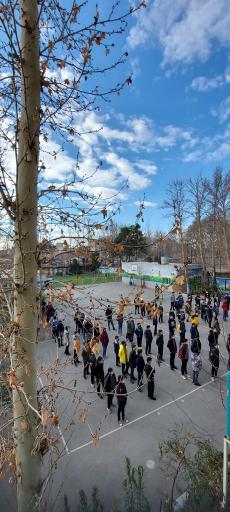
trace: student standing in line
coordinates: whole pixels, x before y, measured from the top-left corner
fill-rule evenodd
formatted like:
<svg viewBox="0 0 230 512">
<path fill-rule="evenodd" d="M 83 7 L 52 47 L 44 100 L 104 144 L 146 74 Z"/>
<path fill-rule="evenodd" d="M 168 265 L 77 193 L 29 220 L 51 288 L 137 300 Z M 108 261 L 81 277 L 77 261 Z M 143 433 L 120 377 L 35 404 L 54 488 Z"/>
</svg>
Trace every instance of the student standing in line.
<svg viewBox="0 0 230 512">
<path fill-rule="evenodd" d="M 98 396 L 102 399 L 103 399 L 103 395 L 101 393 L 101 385 L 103 390 L 104 382 L 104 371 L 103 360 L 102 356 L 99 356 L 95 365 L 94 370 L 94 376 L 96 380 L 97 390 Z"/>
<path fill-rule="evenodd" d="M 219 367 L 219 347 L 217 343 L 215 343 L 210 349 L 209 355 L 209 359 L 211 363 L 212 366 L 211 371 L 212 381 L 214 381 L 217 376 Z"/>
<path fill-rule="evenodd" d="M 129 360 L 130 374 L 130 382 L 133 383 L 137 380 L 135 376 L 134 375 L 134 371 L 136 367 L 136 361 L 137 357 L 136 350 L 136 345 L 134 344 L 132 344 L 132 349 L 129 356 Z"/>
<path fill-rule="evenodd" d="M 69 349 L 70 343 L 70 336 L 69 331 L 67 326 L 66 325 L 64 332 L 64 339 L 65 349 L 64 353 L 67 355 L 70 355 Z"/>
<path fill-rule="evenodd" d="M 152 357 L 148 356 L 147 358 L 147 362 L 145 366 L 145 370 L 148 386 L 148 397 L 152 400 L 156 400 L 156 398 L 154 396 L 154 390 L 155 386 L 154 381 L 154 376 L 155 370 L 152 366 L 151 364 L 152 360 Z"/>
<path fill-rule="evenodd" d="M 111 325 L 113 330 L 115 330 L 115 329 L 112 316 L 113 316 L 113 312 L 111 307 L 112 306 L 108 305 L 105 313 L 107 320 L 108 326 L 108 330 L 110 330 L 110 325 Z"/>
<path fill-rule="evenodd" d="M 159 329 L 158 334 L 156 341 L 156 344 L 158 348 L 158 354 L 160 361 L 164 361 L 163 358 L 163 352 L 164 344 L 163 331 Z"/>
<path fill-rule="evenodd" d="M 74 363 L 77 367 L 78 362 L 79 364 L 80 362 L 78 358 L 78 357 L 80 353 L 80 340 L 76 332 L 73 336 L 73 341 L 74 355 L 73 357 Z"/>
<path fill-rule="evenodd" d="M 116 366 L 120 366 L 119 351 L 120 345 L 119 341 L 119 337 L 117 334 L 114 339 L 114 350 L 116 361 Z"/>
<path fill-rule="evenodd" d="M 175 337 L 174 335 L 171 335 L 168 341 L 167 347 L 168 347 L 170 354 L 170 366 L 171 370 L 177 369 L 177 367 L 175 365 L 175 358 L 177 351 L 177 346 L 176 342 Z"/>
<path fill-rule="evenodd" d="M 106 328 L 103 328 L 103 330 L 100 336 L 100 341 L 102 345 L 102 349 L 103 353 L 102 352 L 103 358 L 106 358 L 107 349 L 109 342 L 109 337 Z"/>
<path fill-rule="evenodd" d="M 119 358 L 122 368 L 122 374 L 124 378 L 126 377 L 128 373 L 129 359 L 128 352 L 128 348 L 126 342 L 123 340 L 120 345 L 119 352 Z"/>
<path fill-rule="evenodd" d="M 181 360 L 181 374 L 183 379 L 187 379 L 187 365 L 189 357 L 189 354 L 188 341 L 186 338 L 181 344 L 179 349 L 178 356 Z"/>
<path fill-rule="evenodd" d="M 108 370 L 108 371 L 105 377 L 104 386 L 104 391 L 107 392 L 107 410 L 110 415 L 111 413 L 111 407 L 113 404 L 113 399 L 116 386 L 116 377 L 113 371 L 113 368 L 109 367 Z"/>
<path fill-rule="evenodd" d="M 123 376 L 119 374 L 118 379 L 118 383 L 116 387 L 116 393 L 118 408 L 118 422 L 121 427 L 124 421 L 128 424 L 128 420 L 125 417 L 125 409 L 127 402 L 127 390 L 125 385 L 123 381 Z"/>
<path fill-rule="evenodd" d="M 151 354 L 151 346 L 153 338 L 153 336 L 152 332 L 150 328 L 150 324 L 149 326 L 148 324 L 144 333 L 145 341 L 145 354 L 147 355 Z"/>
<path fill-rule="evenodd" d="M 142 349 L 138 349 L 136 363 L 138 377 L 137 384 L 138 391 L 142 392 L 143 379 L 143 375 L 145 366 L 145 362 L 142 353 Z"/>
</svg>

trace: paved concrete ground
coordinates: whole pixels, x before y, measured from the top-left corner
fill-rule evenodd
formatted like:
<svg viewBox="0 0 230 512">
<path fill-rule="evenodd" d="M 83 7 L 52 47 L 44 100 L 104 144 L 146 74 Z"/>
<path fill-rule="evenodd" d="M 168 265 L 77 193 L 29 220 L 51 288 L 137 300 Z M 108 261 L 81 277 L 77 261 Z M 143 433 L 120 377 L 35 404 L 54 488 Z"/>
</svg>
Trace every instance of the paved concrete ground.
<svg viewBox="0 0 230 512">
<path fill-rule="evenodd" d="M 145 469 L 145 477 L 146 493 L 152 504 L 153 510 L 159 511 L 160 501 L 169 490 L 170 484 L 162 470 L 159 451 L 159 443 L 169 438 L 176 431 L 188 431 L 209 439 L 221 448 L 225 426 L 225 411 L 222 402 L 225 398 L 225 378 L 227 356 L 222 333 L 220 337 L 221 360 L 218 379 L 213 383 L 210 377 L 210 366 L 208 358 L 208 329 L 203 322 L 199 327 L 202 345 L 203 369 L 200 375 L 201 388 L 193 386 L 191 379 L 185 381 L 181 378 L 180 371 L 171 371 L 169 365 L 169 352 L 167 348 L 168 330 L 169 292 L 165 292 L 163 301 L 164 309 L 164 322 L 162 326 L 165 334 L 164 362 L 156 371 L 155 381 L 157 402 L 148 400 L 146 387 L 141 394 L 135 390 L 135 386 L 126 381 L 128 392 L 134 391 L 129 396 L 126 410 L 129 423 L 123 427 L 118 426 L 115 406 L 112 414 L 108 415 L 106 409 L 106 399 L 102 400 L 96 395 L 90 385 L 90 378 L 85 381 L 82 375 L 83 369 L 81 364 L 76 369 L 63 353 L 63 349 L 58 354 L 63 364 L 60 374 L 62 385 L 76 392 L 61 388 L 58 400 L 58 413 L 60 421 L 59 433 L 63 439 L 59 447 L 63 454 L 55 472 L 53 480 L 48 492 L 49 497 L 48 510 L 59 512 L 64 510 L 63 501 L 65 493 L 68 497 L 70 510 L 75 512 L 79 489 L 89 491 L 95 485 L 99 488 L 108 508 L 121 496 L 121 483 L 125 477 L 124 460 L 127 455 L 134 465 L 143 465 Z M 97 309 L 96 314 L 104 317 L 106 303 L 116 304 L 121 295 L 128 296 L 133 300 L 134 289 L 121 283 L 114 283 L 82 288 L 75 292 L 79 306 L 87 309 L 91 296 Z M 46 365 L 56 357 L 57 346 L 48 336 L 39 341 L 39 365 Z M 63 319 L 73 334 L 74 330 L 73 315 L 69 307 L 58 304 L 59 317 Z M 111 332 L 108 354 L 104 367 L 113 366 L 118 375 L 113 349 L 114 332 Z M 92 434 L 96 431 L 100 437 L 100 442 L 97 448 L 92 443 Z M 152 291 L 147 289 L 143 294 L 144 300 L 153 299 Z M 86 422 L 82 423 L 78 416 L 86 410 Z M 41 372 L 39 382 L 41 386 L 48 381 Z M 183 492 L 183 486 L 179 482 L 176 492 L 177 496 Z M 230 330 L 230 321 L 224 324 L 224 335 Z M 152 346 L 154 356 L 157 352 L 154 339 Z M 134 310 L 133 306 L 126 308 L 125 314 Z M 180 359 L 175 362 L 180 369 Z M 189 362 L 188 368 L 191 376 L 191 366 Z M 150 321 L 144 320 L 144 327 Z"/>
</svg>

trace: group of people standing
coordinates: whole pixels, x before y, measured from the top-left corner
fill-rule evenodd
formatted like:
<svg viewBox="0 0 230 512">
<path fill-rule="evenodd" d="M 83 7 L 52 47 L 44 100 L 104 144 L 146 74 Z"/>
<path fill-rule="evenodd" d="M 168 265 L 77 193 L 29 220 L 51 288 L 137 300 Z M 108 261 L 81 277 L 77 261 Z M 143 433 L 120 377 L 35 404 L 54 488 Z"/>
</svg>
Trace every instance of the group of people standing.
<svg viewBox="0 0 230 512">
<path fill-rule="evenodd" d="M 154 394 L 155 386 L 154 381 L 155 369 L 152 363 L 152 344 L 155 336 L 158 365 L 164 360 L 164 329 L 158 329 L 158 322 L 162 324 L 164 310 L 162 304 L 157 305 L 155 292 L 155 300 L 146 302 L 137 294 L 134 299 L 134 315 L 138 315 L 137 323 L 131 313 L 125 318 L 122 311 L 117 311 L 117 324 L 116 328 L 113 316 L 113 308 L 109 304 L 105 310 L 105 318 L 108 328 L 104 327 L 101 319 L 93 319 L 78 307 L 74 315 L 75 331 L 72 337 L 73 355 L 73 362 L 77 367 L 79 363 L 83 363 L 83 376 L 85 380 L 90 376 L 91 386 L 96 388 L 96 392 L 102 400 L 107 395 L 107 410 L 110 415 L 113 405 L 113 400 L 116 396 L 118 406 L 117 411 L 119 424 L 125 421 L 125 408 L 128 396 L 125 380 L 129 377 L 131 383 L 136 385 L 137 391 L 142 392 L 144 383 L 147 382 L 148 398 L 156 401 Z M 170 299 L 170 308 L 168 320 L 168 338 L 167 345 L 171 370 L 177 370 L 175 363 L 176 355 L 181 361 L 181 373 L 183 380 L 188 378 L 187 366 L 191 351 L 191 361 L 194 385 L 199 386 L 198 378 L 202 365 L 200 336 L 198 328 L 200 317 L 209 324 L 210 329 L 208 337 L 212 381 L 217 376 L 220 356 L 218 342 L 220 327 L 218 319 L 220 300 L 216 297 L 210 297 L 207 293 L 203 296 L 196 295 L 193 302 L 193 295 L 188 295 L 185 302 L 182 294 L 176 295 L 172 293 Z M 64 352 L 67 356 L 71 355 L 70 351 L 71 339 L 68 326 L 64 327 L 62 320 L 58 319 L 58 315 L 52 303 L 42 301 L 42 314 L 50 325 L 53 339 L 60 347 L 65 346 Z M 107 351 L 110 341 L 110 335 L 107 333 L 111 331 L 117 331 L 113 339 L 113 345 L 116 366 L 121 368 L 121 373 L 116 377 L 113 369 L 110 365 L 105 376 L 104 363 L 107 356 Z M 229 355 L 228 363 L 230 368 L 230 334 L 226 345 Z M 188 329 L 186 323 L 191 320 L 191 325 L 189 331 L 191 342 L 188 341 L 187 333 Z M 121 340 L 124 321 L 126 325 L 126 338 Z M 228 301 L 226 297 L 221 305 L 223 311 L 225 311 Z M 149 321 L 144 329 L 143 325 L 144 317 Z M 176 339 L 176 331 L 179 335 L 178 347 Z M 160 290 L 156 298 L 160 299 Z M 212 309 L 212 317 L 209 315 Z M 146 361 L 143 355 L 145 351 Z M 143 348 L 143 339 L 145 344 Z M 227 308 L 226 319 L 228 314 Z"/>
</svg>

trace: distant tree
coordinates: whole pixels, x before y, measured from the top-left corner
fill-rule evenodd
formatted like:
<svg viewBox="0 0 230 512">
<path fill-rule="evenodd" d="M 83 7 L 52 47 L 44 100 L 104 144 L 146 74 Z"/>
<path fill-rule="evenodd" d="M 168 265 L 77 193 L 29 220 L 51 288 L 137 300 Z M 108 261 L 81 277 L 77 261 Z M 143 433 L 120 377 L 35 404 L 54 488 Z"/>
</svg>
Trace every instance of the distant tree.
<svg viewBox="0 0 230 512">
<path fill-rule="evenodd" d="M 68 270 L 69 274 L 75 275 L 77 274 L 81 274 L 82 272 L 82 267 L 78 261 L 77 259 L 73 259 L 73 260 L 70 265 Z"/>
<path fill-rule="evenodd" d="M 193 178 L 190 178 L 187 183 L 188 193 L 188 203 L 189 209 L 192 214 L 194 218 L 194 224 L 196 228 L 198 243 L 198 247 L 200 258 L 202 265 L 205 270 L 206 263 L 204 247 L 204 233 L 202 228 L 203 226 L 202 221 L 207 214 L 208 182 L 200 173 Z"/>
<path fill-rule="evenodd" d="M 138 223 L 128 226 L 123 226 L 118 234 L 115 239 L 115 244 L 119 244 L 122 249 L 122 253 L 124 258 L 128 261 L 133 259 L 137 260 L 139 257 L 143 260 L 147 252 L 147 240 L 141 229 L 140 225 Z"/>
</svg>

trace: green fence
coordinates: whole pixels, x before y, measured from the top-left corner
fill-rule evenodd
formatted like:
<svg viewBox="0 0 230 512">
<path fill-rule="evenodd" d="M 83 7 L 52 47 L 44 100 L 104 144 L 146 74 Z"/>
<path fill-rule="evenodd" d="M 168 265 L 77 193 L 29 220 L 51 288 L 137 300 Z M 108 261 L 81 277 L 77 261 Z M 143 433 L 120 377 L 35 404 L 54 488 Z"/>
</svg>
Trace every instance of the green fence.
<svg viewBox="0 0 230 512">
<path fill-rule="evenodd" d="M 138 275 L 125 272 L 123 272 L 122 275 L 122 277 L 126 277 L 130 279 L 134 279 L 136 280 L 153 282 L 163 284 L 169 285 L 174 282 L 174 279 L 168 277 L 154 276 Z"/>
<path fill-rule="evenodd" d="M 120 281 L 120 276 L 117 274 L 109 273 L 107 274 L 90 274 L 84 275 L 86 274 L 71 276 L 57 276 L 53 277 L 51 282 L 49 283 L 55 288 L 59 288 L 64 286 L 69 283 L 72 283 L 77 286 L 86 285 L 96 284 L 100 284 Z"/>
</svg>

